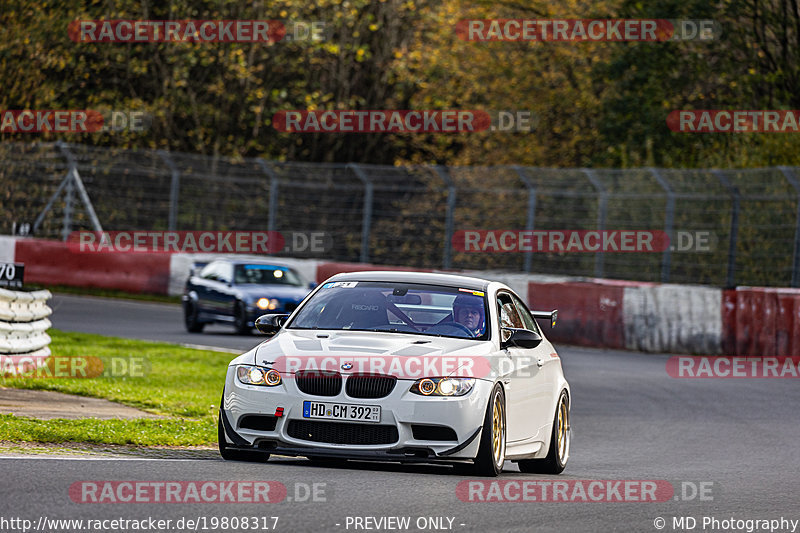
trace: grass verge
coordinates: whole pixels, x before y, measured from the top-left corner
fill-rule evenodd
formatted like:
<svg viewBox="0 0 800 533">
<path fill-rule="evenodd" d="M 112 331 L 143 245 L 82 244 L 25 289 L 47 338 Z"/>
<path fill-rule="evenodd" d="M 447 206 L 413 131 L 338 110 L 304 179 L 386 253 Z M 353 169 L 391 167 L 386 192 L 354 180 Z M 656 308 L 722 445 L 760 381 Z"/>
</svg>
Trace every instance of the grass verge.
<svg viewBox="0 0 800 533">
<path fill-rule="evenodd" d="M 83 442 L 105 444 L 159 445 L 172 446 L 206 445 L 216 443 L 216 418 L 227 365 L 232 356 L 216 352 L 186 348 L 170 344 L 108 337 L 98 335 L 50 330 L 52 354 L 58 358 L 72 357 L 103 362 L 104 372 L 96 377 L 87 378 L 35 377 L 28 378 L 10 377 L 0 378 L 0 386 L 54 391 L 106 399 L 165 416 L 161 419 L 101 420 L 88 418 L 74 420 L 64 419 L 42 420 L 0 414 L 0 435 L 6 441 L 61 442 Z"/>
</svg>

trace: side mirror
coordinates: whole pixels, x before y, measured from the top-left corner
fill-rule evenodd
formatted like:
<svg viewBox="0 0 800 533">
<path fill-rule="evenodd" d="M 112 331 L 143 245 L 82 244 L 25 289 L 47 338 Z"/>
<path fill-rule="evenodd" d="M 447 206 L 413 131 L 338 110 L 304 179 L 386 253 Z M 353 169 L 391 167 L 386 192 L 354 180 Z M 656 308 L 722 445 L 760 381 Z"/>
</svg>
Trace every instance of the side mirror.
<svg viewBox="0 0 800 533">
<path fill-rule="evenodd" d="M 501 341 L 501 347 L 505 348 L 509 346 L 515 346 L 528 349 L 537 347 L 542 342 L 543 338 L 537 333 L 530 330 L 518 328 L 501 328 L 501 333 L 506 340 Z"/>
<path fill-rule="evenodd" d="M 269 335 L 273 335 L 277 333 L 286 321 L 289 315 L 287 314 L 267 314 L 259 317 L 255 322 L 256 329 L 262 333 Z"/>
</svg>

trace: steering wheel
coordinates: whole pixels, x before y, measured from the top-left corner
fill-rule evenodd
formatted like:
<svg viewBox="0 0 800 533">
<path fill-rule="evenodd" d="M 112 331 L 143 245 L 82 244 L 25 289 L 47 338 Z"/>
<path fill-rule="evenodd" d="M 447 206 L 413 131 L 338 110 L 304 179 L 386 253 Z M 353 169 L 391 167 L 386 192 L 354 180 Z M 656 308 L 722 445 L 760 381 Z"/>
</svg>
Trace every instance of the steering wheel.
<svg viewBox="0 0 800 533">
<path fill-rule="evenodd" d="M 429 330 L 441 326 L 446 326 L 455 327 L 456 329 L 460 329 L 465 332 L 469 334 L 470 338 L 475 338 L 476 336 L 474 332 L 464 325 L 460 323 L 453 321 L 443 322 L 436 324 L 433 328 L 429 328 Z"/>
</svg>

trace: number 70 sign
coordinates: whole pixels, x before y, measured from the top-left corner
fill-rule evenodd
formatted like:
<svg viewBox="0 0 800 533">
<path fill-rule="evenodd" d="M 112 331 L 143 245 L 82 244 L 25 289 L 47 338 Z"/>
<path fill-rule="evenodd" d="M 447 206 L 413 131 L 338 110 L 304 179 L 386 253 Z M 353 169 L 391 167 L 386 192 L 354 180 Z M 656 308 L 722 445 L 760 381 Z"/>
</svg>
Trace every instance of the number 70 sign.
<svg viewBox="0 0 800 533">
<path fill-rule="evenodd" d="M 24 264 L 6 263 L 0 263 L 0 287 L 21 288 L 23 284 L 24 268 Z"/>
</svg>

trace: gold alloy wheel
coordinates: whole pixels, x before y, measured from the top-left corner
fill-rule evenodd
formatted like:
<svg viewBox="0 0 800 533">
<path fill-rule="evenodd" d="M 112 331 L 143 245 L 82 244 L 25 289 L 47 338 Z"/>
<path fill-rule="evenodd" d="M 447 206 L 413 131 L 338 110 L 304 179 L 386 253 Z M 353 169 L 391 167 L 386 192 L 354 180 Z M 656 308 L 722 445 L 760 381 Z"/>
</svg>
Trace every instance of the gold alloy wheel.
<svg viewBox="0 0 800 533">
<path fill-rule="evenodd" d="M 504 407 L 502 404 L 502 397 L 499 391 L 495 395 L 493 403 L 492 432 L 492 448 L 495 465 L 502 469 L 505 459 L 505 439 L 506 435 L 505 426 Z"/>
<path fill-rule="evenodd" d="M 566 395 L 562 395 L 558 411 L 557 432 L 557 442 L 558 458 L 561 465 L 565 464 L 568 458 L 569 450 L 569 441 L 570 435 L 568 401 Z"/>
</svg>

